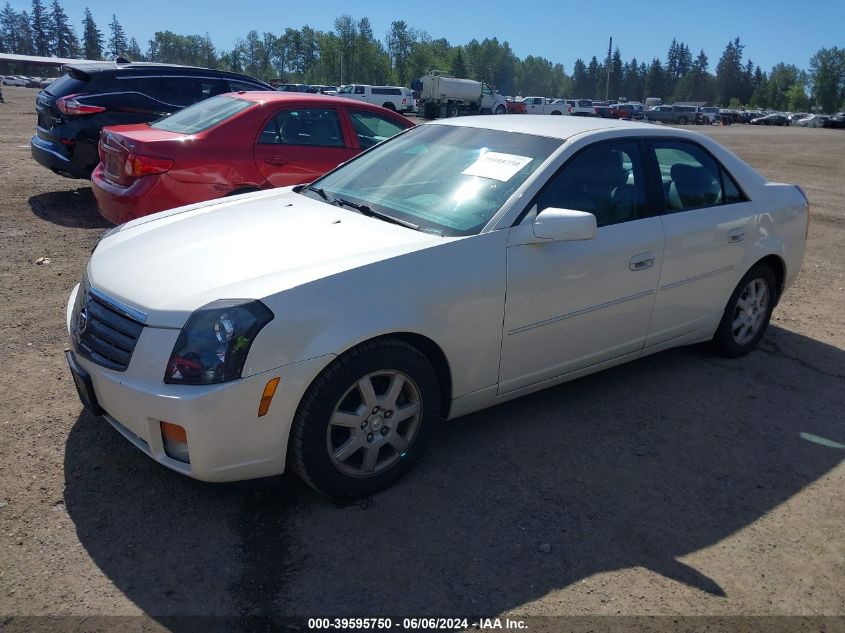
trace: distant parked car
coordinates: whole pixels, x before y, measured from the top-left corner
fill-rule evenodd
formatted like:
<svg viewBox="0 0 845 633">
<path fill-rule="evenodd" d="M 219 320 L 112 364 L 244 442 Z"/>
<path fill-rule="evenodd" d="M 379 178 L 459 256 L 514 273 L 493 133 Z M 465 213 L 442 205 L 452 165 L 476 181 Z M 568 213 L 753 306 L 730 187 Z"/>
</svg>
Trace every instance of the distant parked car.
<svg viewBox="0 0 845 633">
<path fill-rule="evenodd" d="M 508 97 L 506 99 L 506 105 L 508 114 L 526 114 L 526 105 L 523 98 L 519 97 L 516 98 Z"/>
<path fill-rule="evenodd" d="M 642 118 L 643 114 L 642 106 L 638 104 L 626 103 L 612 105 L 611 107 L 615 118 L 631 120 Z"/>
<path fill-rule="evenodd" d="M 216 70 L 163 64 L 102 62 L 67 65 L 67 73 L 39 93 L 36 99 L 37 126 L 30 144 L 32 156 L 37 162 L 58 174 L 73 178 L 89 178 L 99 160 L 97 148 L 101 130 L 104 126 L 150 122 L 214 95 L 243 90 L 274 90 L 271 86 L 248 76 Z"/>
<path fill-rule="evenodd" d="M 696 108 L 692 106 L 683 106 L 659 105 L 646 111 L 644 117 L 646 121 L 659 122 L 682 125 L 694 122 L 696 117 Z"/>
<path fill-rule="evenodd" d="M 338 96 L 381 106 L 394 111 L 401 112 L 409 108 L 413 99 L 413 95 L 407 95 L 403 92 L 404 88 L 396 86 L 376 86 L 361 84 L 350 85 L 342 86 L 338 92 Z"/>
<path fill-rule="evenodd" d="M 337 87 L 328 85 L 311 85 L 312 92 L 320 94 L 333 95 L 337 95 Z"/>
<path fill-rule="evenodd" d="M 823 127 L 828 128 L 845 128 L 845 113 L 842 112 L 830 117 L 823 122 Z"/>
<path fill-rule="evenodd" d="M 791 123 L 788 117 L 779 113 L 773 113 L 755 118 L 750 121 L 750 125 L 784 126 L 788 126 Z"/>
<path fill-rule="evenodd" d="M 317 92 L 317 90 L 313 89 L 311 85 L 305 84 L 294 84 L 286 83 L 284 84 L 279 84 L 276 86 L 276 90 L 284 92 L 289 92 L 312 93 Z"/>
<path fill-rule="evenodd" d="M 699 120 L 701 123 L 707 125 L 720 122 L 721 120 L 719 107 L 706 106 L 698 108 Z"/>
<path fill-rule="evenodd" d="M 309 182 L 360 152 L 414 124 L 406 118 L 369 104 L 344 101 L 331 96 L 280 92 L 244 92 L 213 97 L 153 123 L 110 127 L 103 130 L 99 149 L 100 161 L 92 176 L 92 187 L 102 216 L 117 224 L 158 211 L 238 193 Z"/>
<path fill-rule="evenodd" d="M 824 126 L 824 122 L 830 118 L 826 115 L 808 114 L 792 123 L 797 126 L 815 128 Z"/>
<path fill-rule="evenodd" d="M 28 79 L 18 76 L 13 76 L 12 75 L 3 77 L 2 81 L 2 85 L 7 86 L 26 87 L 30 81 Z"/>
</svg>

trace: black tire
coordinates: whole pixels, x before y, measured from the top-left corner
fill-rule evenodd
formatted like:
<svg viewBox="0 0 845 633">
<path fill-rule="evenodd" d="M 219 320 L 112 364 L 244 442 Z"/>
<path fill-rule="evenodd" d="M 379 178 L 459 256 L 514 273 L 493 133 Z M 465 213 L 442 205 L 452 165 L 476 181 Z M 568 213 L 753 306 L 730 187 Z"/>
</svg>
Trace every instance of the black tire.
<svg viewBox="0 0 845 633">
<path fill-rule="evenodd" d="M 460 113 L 460 111 L 458 107 L 454 105 L 450 105 L 447 109 L 447 117 L 450 118 L 458 117 Z"/>
<path fill-rule="evenodd" d="M 766 331 L 770 320 L 773 309 L 777 301 L 779 290 L 776 286 L 775 276 L 770 267 L 764 264 L 759 264 L 751 268 L 740 281 L 731 296 L 725 308 L 722 318 L 711 343 L 714 351 L 723 356 L 730 358 L 735 358 L 745 355 L 754 349 Z M 738 303 L 741 297 L 751 282 L 758 279 L 765 283 L 767 291 L 767 302 L 762 323 L 755 335 L 749 340 L 741 343 L 736 340 L 733 329 L 734 320 L 738 317 Z"/>
<path fill-rule="evenodd" d="M 562 113 L 560 111 L 554 110 L 556 111 L 551 112 L 551 115 L 555 115 L 562 116 Z"/>
<path fill-rule="evenodd" d="M 687 118 L 685 117 L 679 117 L 677 121 L 678 124 L 683 125 L 687 124 Z"/>
<path fill-rule="evenodd" d="M 507 113 L 507 108 L 501 104 L 496 107 L 495 114 L 500 115 L 508 114 Z"/>
<path fill-rule="evenodd" d="M 364 343 L 338 357 L 315 379 L 301 401 L 294 419 L 289 442 L 288 461 L 291 467 L 302 479 L 316 490 L 330 497 L 341 498 L 355 498 L 369 496 L 388 487 L 406 473 L 419 459 L 430 440 L 440 415 L 440 390 L 438 378 L 429 360 L 416 348 L 397 338 L 383 338 Z M 355 476 L 342 472 L 331 456 L 329 446 L 332 438 L 329 421 L 341 401 L 362 378 L 381 371 L 402 372 L 419 392 L 419 414 L 416 429 L 406 448 L 400 453 L 396 452 L 388 466 L 371 474 Z"/>
<path fill-rule="evenodd" d="M 395 105 L 391 102 L 384 102 L 383 107 L 390 110 L 395 112 L 397 110 L 396 109 Z"/>
</svg>

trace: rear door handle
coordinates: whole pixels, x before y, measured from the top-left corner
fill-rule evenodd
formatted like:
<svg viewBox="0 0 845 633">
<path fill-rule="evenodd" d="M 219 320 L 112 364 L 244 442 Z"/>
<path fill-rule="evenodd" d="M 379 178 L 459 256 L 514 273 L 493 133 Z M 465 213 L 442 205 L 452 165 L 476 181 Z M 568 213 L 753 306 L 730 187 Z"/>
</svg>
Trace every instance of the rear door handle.
<svg viewBox="0 0 845 633">
<path fill-rule="evenodd" d="M 745 229 L 739 228 L 741 229 L 734 229 L 728 232 L 727 237 L 727 241 L 730 243 L 736 243 L 740 242 L 744 240 L 745 233 Z"/>
<path fill-rule="evenodd" d="M 282 158 L 275 157 L 271 158 L 267 158 L 263 160 L 267 164 L 278 166 L 282 166 L 288 164 L 288 161 Z"/>
<path fill-rule="evenodd" d="M 648 269 L 654 265 L 656 256 L 654 253 L 642 253 L 634 256 L 629 260 L 629 269 L 632 271 L 638 271 Z"/>
</svg>

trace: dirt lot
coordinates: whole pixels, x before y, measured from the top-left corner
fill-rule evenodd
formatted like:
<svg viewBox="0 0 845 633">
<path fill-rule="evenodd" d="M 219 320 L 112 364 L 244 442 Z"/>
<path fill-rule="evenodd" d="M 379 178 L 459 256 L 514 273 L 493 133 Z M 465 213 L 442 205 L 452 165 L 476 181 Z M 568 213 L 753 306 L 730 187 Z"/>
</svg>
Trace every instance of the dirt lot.
<svg viewBox="0 0 845 633">
<path fill-rule="evenodd" d="M 716 359 L 700 347 L 670 351 L 443 425 L 428 455 L 400 485 L 372 499 L 346 505 L 330 503 L 287 476 L 269 483 L 214 486 L 191 481 L 154 464 L 103 422 L 83 415 L 63 360 L 65 302 L 103 228 L 87 183 L 57 177 L 32 161 L 27 144 L 35 123 L 32 89 L 3 88 L 8 103 L 0 106 L 0 337 L 7 360 L 0 381 L 0 615 L 110 615 L 287 614 L 311 615 L 594 614 L 845 615 L 845 204 L 845 134 L 839 131 L 738 126 L 703 130 L 745 158 L 769 179 L 800 183 L 812 198 L 810 240 L 802 275 L 778 307 L 760 350 L 741 360 Z"/>
</svg>

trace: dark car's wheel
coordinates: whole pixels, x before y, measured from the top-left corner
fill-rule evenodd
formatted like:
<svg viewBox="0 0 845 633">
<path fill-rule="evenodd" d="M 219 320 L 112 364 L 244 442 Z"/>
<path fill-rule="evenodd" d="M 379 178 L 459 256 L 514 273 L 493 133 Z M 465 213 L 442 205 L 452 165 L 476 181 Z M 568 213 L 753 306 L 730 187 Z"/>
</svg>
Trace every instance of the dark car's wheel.
<svg viewBox="0 0 845 633">
<path fill-rule="evenodd" d="M 767 329 L 776 300 L 778 291 L 772 270 L 767 265 L 756 265 L 740 281 L 728 302 L 718 328 L 712 342 L 716 351 L 722 355 L 732 358 L 742 356 L 753 350 Z"/>
<path fill-rule="evenodd" d="M 382 106 L 392 111 L 396 111 L 396 109 L 395 105 L 391 102 L 385 102 Z"/>
<path fill-rule="evenodd" d="M 497 106 L 495 110 L 495 114 L 500 115 L 502 115 L 507 114 L 507 110 L 506 106 L 500 104 L 500 105 Z"/>
<path fill-rule="evenodd" d="M 687 124 L 687 118 L 685 117 L 679 117 L 677 121 L 679 123 L 677 124 L 683 125 Z"/>
<path fill-rule="evenodd" d="M 440 392 L 438 379 L 430 362 L 419 350 L 399 339 L 385 338 L 364 343 L 337 358 L 314 381 L 300 403 L 291 432 L 289 451 L 289 462 L 294 471 L 315 489 L 329 496 L 352 498 L 371 495 L 387 487 L 408 471 L 420 457 L 430 439 L 439 416 Z"/>
</svg>

